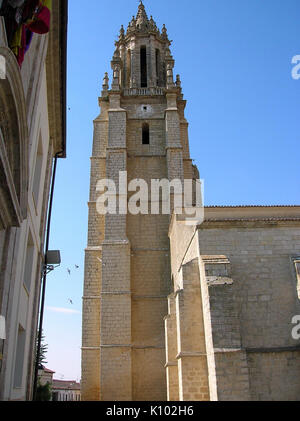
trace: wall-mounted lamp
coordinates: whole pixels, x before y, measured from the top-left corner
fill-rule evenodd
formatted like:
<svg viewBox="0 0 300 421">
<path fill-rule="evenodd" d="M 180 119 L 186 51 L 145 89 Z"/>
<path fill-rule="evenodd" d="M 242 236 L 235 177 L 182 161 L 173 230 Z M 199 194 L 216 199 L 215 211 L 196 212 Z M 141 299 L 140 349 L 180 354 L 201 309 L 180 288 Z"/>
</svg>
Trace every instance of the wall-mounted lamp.
<svg viewBox="0 0 300 421">
<path fill-rule="evenodd" d="M 58 250 L 48 250 L 46 254 L 45 259 L 46 264 L 44 264 L 43 269 L 44 273 L 48 273 L 52 271 L 58 266 L 61 264 L 61 258 L 60 251 Z"/>
</svg>

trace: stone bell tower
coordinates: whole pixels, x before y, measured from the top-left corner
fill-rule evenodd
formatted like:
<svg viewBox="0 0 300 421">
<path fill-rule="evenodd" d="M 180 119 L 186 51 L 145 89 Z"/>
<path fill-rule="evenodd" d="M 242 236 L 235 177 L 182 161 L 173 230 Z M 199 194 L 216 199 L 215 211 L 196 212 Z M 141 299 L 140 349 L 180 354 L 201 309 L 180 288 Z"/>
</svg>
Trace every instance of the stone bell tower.
<svg viewBox="0 0 300 421">
<path fill-rule="evenodd" d="M 131 400 L 161 401 L 168 400 L 165 373 L 165 350 L 164 317 L 168 312 L 166 298 L 171 290 L 170 254 L 168 234 L 170 215 L 117 214 L 104 216 L 97 213 L 97 181 L 103 179 L 112 179 L 118 188 L 120 172 L 127 171 L 128 180 L 143 179 L 151 186 L 151 179 L 194 179 L 196 172 L 189 155 L 188 134 L 188 124 L 184 116 L 186 102 L 183 98 L 180 77 L 173 78 L 174 61 L 170 51 L 170 43 L 165 26 L 159 31 L 152 17 L 148 18 L 142 1 L 138 8 L 137 16 L 132 18 L 126 32 L 122 25 L 111 64 L 113 72 L 111 87 L 106 72 L 99 102 L 101 112 L 94 122 L 94 136 L 91 163 L 91 175 L 88 232 L 88 245 L 86 251 L 83 308 L 82 364 L 82 400 L 114 401 Z M 127 192 L 121 189 L 118 193 L 118 200 L 127 202 Z"/>
</svg>

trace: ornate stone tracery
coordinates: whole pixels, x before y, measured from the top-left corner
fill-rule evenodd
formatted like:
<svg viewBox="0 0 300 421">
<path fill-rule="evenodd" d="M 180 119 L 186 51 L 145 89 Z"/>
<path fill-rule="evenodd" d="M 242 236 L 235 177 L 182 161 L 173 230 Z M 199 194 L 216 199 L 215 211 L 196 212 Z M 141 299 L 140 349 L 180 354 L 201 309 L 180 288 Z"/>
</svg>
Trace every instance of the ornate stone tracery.
<svg viewBox="0 0 300 421">
<path fill-rule="evenodd" d="M 25 107 L 25 103 L 20 72 L 16 59 L 10 49 L 4 47 L 0 47 L 0 54 L 6 59 L 6 78 L 1 80 L 0 87 L 0 128 L 2 134 L 0 144 L 0 170 L 1 174 L 0 185 L 0 194 L 3 205 L 0 211 L 0 230 L 12 226 L 19 226 L 26 216 L 27 208 L 28 152 L 28 133 Z"/>
</svg>

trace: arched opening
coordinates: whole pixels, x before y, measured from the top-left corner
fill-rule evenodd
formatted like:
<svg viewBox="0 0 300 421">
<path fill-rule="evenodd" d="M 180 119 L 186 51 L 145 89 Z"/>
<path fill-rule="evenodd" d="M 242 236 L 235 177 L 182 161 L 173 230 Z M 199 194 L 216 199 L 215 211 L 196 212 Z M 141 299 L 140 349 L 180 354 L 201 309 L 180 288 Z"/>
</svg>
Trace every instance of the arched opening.
<svg viewBox="0 0 300 421">
<path fill-rule="evenodd" d="M 5 47 L 0 47 L 0 55 L 5 58 L 6 66 L 6 78 L 1 81 L 0 88 L 0 189 L 2 192 L 0 211 L 0 230 L 5 229 L 11 226 L 19 226 L 26 216 L 27 212 L 28 154 L 28 134 L 24 92 L 19 68 L 14 55 L 11 50 Z"/>
<path fill-rule="evenodd" d="M 141 87 L 147 87 L 147 55 L 146 46 L 142 46 L 140 50 L 140 60 L 141 78 Z"/>
<path fill-rule="evenodd" d="M 158 49 L 156 49 L 156 80 L 157 86 L 160 86 L 160 50 Z"/>
<path fill-rule="evenodd" d="M 126 61 L 126 85 L 129 89 L 130 88 L 131 72 L 131 49 L 127 50 Z"/>
<path fill-rule="evenodd" d="M 149 125 L 148 123 L 144 123 L 142 127 L 142 144 L 145 145 L 149 145 L 150 143 L 150 132 Z"/>
</svg>

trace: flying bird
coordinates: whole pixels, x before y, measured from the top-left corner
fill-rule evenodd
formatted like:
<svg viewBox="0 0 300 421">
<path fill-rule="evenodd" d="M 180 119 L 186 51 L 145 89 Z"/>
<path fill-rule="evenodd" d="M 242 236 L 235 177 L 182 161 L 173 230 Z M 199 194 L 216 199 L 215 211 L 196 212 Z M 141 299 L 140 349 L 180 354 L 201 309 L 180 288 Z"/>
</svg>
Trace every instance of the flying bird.
<svg viewBox="0 0 300 421">
<path fill-rule="evenodd" d="M 79 269 L 79 266 L 77 265 L 74 266 L 76 267 L 74 268 Z"/>
<path fill-rule="evenodd" d="M 73 301 L 70 299 L 67 300 L 69 301 L 71 305 L 73 305 Z"/>
<path fill-rule="evenodd" d="M 70 276 L 71 274 L 71 270 L 68 268 L 67 270 L 69 274 Z"/>
</svg>

